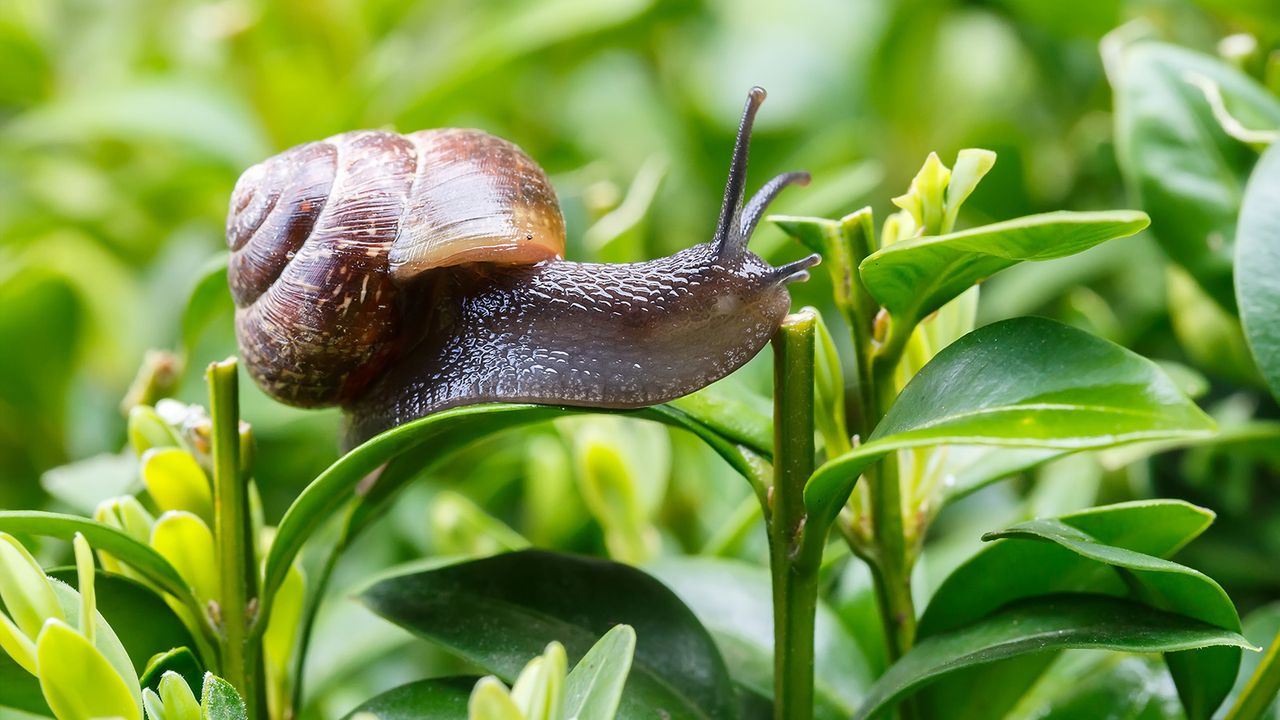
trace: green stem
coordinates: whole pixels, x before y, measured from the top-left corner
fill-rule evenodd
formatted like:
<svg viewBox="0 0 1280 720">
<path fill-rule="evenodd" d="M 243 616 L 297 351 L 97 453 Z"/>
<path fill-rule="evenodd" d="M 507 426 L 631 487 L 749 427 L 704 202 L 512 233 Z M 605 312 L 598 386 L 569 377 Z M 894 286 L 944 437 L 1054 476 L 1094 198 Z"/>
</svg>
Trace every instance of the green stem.
<svg viewBox="0 0 1280 720">
<path fill-rule="evenodd" d="M 1280 690 L 1280 633 L 1277 633 L 1254 672 L 1226 716 L 1225 720 L 1257 720 L 1263 717 L 1265 712 L 1271 704 L 1277 700 L 1277 694 Z"/>
<path fill-rule="evenodd" d="M 812 720 L 814 701 L 814 630 L 822 541 L 826 528 L 805 528 L 806 516 L 803 496 L 804 486 L 814 468 L 814 380 L 815 316 L 804 311 L 787 317 L 772 341 L 775 354 L 774 481 L 766 510 L 773 592 L 775 638 L 775 719 L 780 720 Z M 820 540 L 806 542 L 807 537 L 815 536 Z"/>
<path fill-rule="evenodd" d="M 873 531 L 877 550 L 873 573 L 882 621 L 885 627 L 887 651 L 891 663 L 909 651 L 914 641 L 916 620 L 910 582 L 913 553 L 906 540 L 904 527 L 900 477 L 896 453 L 890 453 L 867 476 L 871 498 Z M 872 359 L 872 373 L 877 401 L 876 418 L 883 418 L 896 400 L 896 370 L 916 324 L 905 318 L 894 318 L 890 325 L 888 336 Z M 904 705 L 904 714 L 910 715 L 909 708 Z"/>
<path fill-rule="evenodd" d="M 220 644 L 222 676 L 237 689 L 246 701 L 250 720 L 264 716 L 265 696 L 263 692 L 261 655 L 256 644 L 249 642 L 251 603 L 256 594 L 257 576 L 247 484 L 241 474 L 237 364 L 234 358 L 208 366 L 207 377 L 210 389 L 210 411 L 212 422 L 213 485 L 215 502 L 214 532 L 216 541 L 221 591 L 219 606 L 221 623 Z"/>
</svg>

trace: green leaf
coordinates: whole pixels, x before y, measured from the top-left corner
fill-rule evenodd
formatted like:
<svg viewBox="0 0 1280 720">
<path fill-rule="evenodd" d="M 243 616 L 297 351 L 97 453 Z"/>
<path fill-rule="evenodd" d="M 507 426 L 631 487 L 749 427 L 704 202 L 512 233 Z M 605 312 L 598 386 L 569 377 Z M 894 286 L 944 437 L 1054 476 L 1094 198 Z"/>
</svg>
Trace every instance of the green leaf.
<svg viewBox="0 0 1280 720">
<path fill-rule="evenodd" d="M 1108 240 L 1132 235 L 1146 227 L 1149 221 L 1144 213 L 1134 211 L 1089 212 L 1056 212 L 1029 216 L 944 235 L 920 237 L 892 244 L 870 255 L 858 267 L 867 290 L 896 317 L 912 323 L 920 320 L 977 283 L 1019 262 L 1046 260 L 1075 254 Z"/>
<path fill-rule="evenodd" d="M 148 579 L 180 599 L 190 599 L 190 592 L 182 578 L 168 561 L 150 547 L 134 539 L 123 532 L 97 522 L 76 516 L 36 511 L 0 511 L 0 531 L 52 537 L 70 541 L 76 532 L 82 533 L 95 550 L 107 552 L 136 569 Z"/>
<path fill-rule="evenodd" d="M 144 675 L 153 662 L 153 656 L 171 653 L 176 648 L 195 647 L 191 632 L 173 610 L 153 589 L 123 576 L 98 571 L 95 574 L 96 611 L 114 631 L 137 676 Z M 77 582 L 75 568 L 57 568 L 49 571 L 49 576 L 69 584 Z"/>
<path fill-rule="evenodd" d="M 1054 544 L 1043 542 L 997 542 L 989 544 L 950 574 L 934 594 L 918 623 L 918 638 L 923 639 L 969 624 L 1010 602 L 1032 596 L 1085 591 L 1123 596 L 1129 589 L 1114 570 Z M 1146 501 L 1093 508 L 1059 517 L 1059 521 L 1087 533 L 1099 542 L 1158 557 L 1169 557 L 1205 530 L 1213 520 L 1213 513 L 1181 501 Z M 922 700 L 926 708 L 944 709 L 952 720 L 971 720 L 1004 715 L 1053 659 L 1046 655 L 986 666 L 979 671 L 967 670 L 936 683 L 925 691 Z M 978 694 L 971 692 L 976 683 L 982 683 L 990 692 Z"/>
<path fill-rule="evenodd" d="M 1021 655 L 1070 648 L 1082 648 L 1144 652 L 1174 652 L 1215 646 L 1250 647 L 1247 641 L 1238 634 L 1181 615 L 1160 611 L 1134 602 L 1093 595 L 1056 595 L 1023 600 L 969 625 L 921 640 L 909 653 L 887 670 L 870 692 L 869 698 L 854 718 L 870 718 L 935 678 L 960 669 Z"/>
<path fill-rule="evenodd" d="M 233 306 L 227 290 L 227 278 L 228 256 L 222 253 L 206 262 L 201 270 L 189 296 L 182 315 L 182 347 L 187 356 L 193 352 L 204 331 L 219 313 L 229 311 Z"/>
<path fill-rule="evenodd" d="M 140 698 L 135 698 L 129 687 L 113 666 L 93 644 L 66 623 L 52 619 L 41 631 L 37 643 L 39 679 L 45 696 L 58 720 L 93 720 L 97 718 L 122 718 L 126 720 L 141 720 L 142 712 Z"/>
<path fill-rule="evenodd" d="M 247 710 L 244 702 L 235 688 L 226 681 L 210 673 L 205 673 L 201 701 L 201 720 L 247 720 Z"/>
<path fill-rule="evenodd" d="M 144 452 L 140 461 L 143 481 L 151 497 L 161 512 L 179 510 L 195 514 L 207 523 L 213 523 L 213 502 L 210 482 L 194 456 L 185 450 L 178 448 L 154 448 Z"/>
<path fill-rule="evenodd" d="M 1243 621 L 1243 634 L 1252 644 L 1265 648 L 1265 653 L 1244 653 L 1235 684 L 1225 704 L 1232 709 L 1228 716 L 1232 720 L 1243 717 L 1256 717 L 1246 711 L 1257 712 L 1257 707 L 1265 705 L 1265 709 L 1257 717 L 1263 720 L 1280 720 L 1280 700 L 1276 696 L 1274 688 L 1276 684 L 1274 658 L 1271 658 L 1271 666 L 1265 677 L 1253 677 L 1264 661 L 1277 650 L 1274 646 L 1280 636 L 1280 603 L 1274 602 L 1250 612 Z M 1241 694 L 1252 684 L 1256 684 L 1245 703 L 1239 704 Z"/>
<path fill-rule="evenodd" d="M 496 404 L 455 408 L 402 425 L 374 437 L 336 461 L 302 491 L 282 517 L 265 563 L 263 597 L 271 597 L 284 579 L 296 555 L 313 532 L 350 500 L 359 499 L 361 503 L 349 522 L 349 534 L 361 528 L 396 491 L 415 476 L 417 470 L 428 468 L 454 451 L 485 436 L 511 428 L 561 417 L 601 411 L 588 409 L 525 405 Z M 722 437 L 703 421 L 679 409 L 664 405 L 621 414 L 660 422 L 693 432 L 745 476 L 752 477 L 759 473 L 754 452 Z M 371 489 L 358 490 L 365 478 L 394 457 L 398 466 L 416 471 L 387 473 Z M 715 411 L 705 406 L 699 409 L 704 419 Z"/>
<path fill-rule="evenodd" d="M 1230 598 L 1216 582 L 1195 570 L 1163 559 L 1124 548 L 1101 543 L 1086 533 L 1059 520 L 1044 519 L 1027 522 L 984 536 L 984 540 L 1004 538 L 1031 538 L 1053 542 L 1086 558 L 1121 570 L 1120 576 L 1138 599 L 1155 607 L 1184 615 L 1233 632 L 1241 631 L 1240 621 Z M 1240 651 L 1233 647 L 1169 655 L 1166 659 L 1189 718 L 1209 718 L 1232 688 L 1240 660 Z"/>
<path fill-rule="evenodd" d="M 79 512 L 90 515 L 102 500 L 129 493 L 137 484 L 138 464 L 132 452 L 120 453 L 104 453 L 50 469 L 41 476 L 41 485 L 50 495 Z"/>
<path fill-rule="evenodd" d="M 196 597 L 202 603 L 222 597 L 213 533 L 197 515 L 180 511 L 169 511 L 160 516 L 152 529 L 151 546 L 170 563 L 187 583 Z"/>
<path fill-rule="evenodd" d="M 1245 180 L 1256 159 L 1253 150 L 1223 132 L 1201 90 L 1187 78 L 1197 75 L 1217 84 L 1228 99 L 1232 113 L 1252 128 L 1280 126 L 1280 102 L 1246 74 L 1215 58 L 1158 42 L 1141 42 L 1122 51 L 1114 71 L 1117 156 L 1127 179 L 1152 219 L 1152 231 L 1170 257 L 1185 268 L 1221 307 L 1234 311 L 1235 301 L 1232 286 L 1233 244 Z"/>
<path fill-rule="evenodd" d="M 982 327 L 942 350 L 903 389 L 893 406 L 863 445 L 820 466 L 805 488 L 805 501 L 812 516 L 830 522 L 848 497 L 863 469 L 886 453 L 899 449 L 938 445 L 982 445 L 1069 450 L 1095 449 L 1133 441 L 1203 436 L 1215 426 L 1154 363 L 1118 345 L 1066 325 L 1039 318 L 1017 318 Z"/>
<path fill-rule="evenodd" d="M 1265 152 L 1249 179 L 1240 213 L 1235 262 L 1236 295 L 1241 319 L 1249 347 L 1258 366 L 1275 396 L 1280 400 L 1280 202 L 1280 144 Z"/>
<path fill-rule="evenodd" d="M 606 633 L 583 657 L 568 675 L 565 682 L 564 698 L 565 718 L 601 718 L 607 720 L 615 717 L 632 664 L 636 645 L 636 634 L 634 629 L 626 625 L 617 625 Z"/>
<path fill-rule="evenodd" d="M 420 720 L 425 717 L 434 720 L 468 720 L 468 702 L 473 688 L 480 678 L 472 677 L 456 677 L 424 680 L 403 685 L 380 694 L 366 701 L 346 716 L 346 720 L 353 720 L 357 715 L 370 714 L 379 720 Z"/>
<path fill-rule="evenodd" d="M 1156 656 L 1137 656 L 1099 651 L 1077 651 L 1060 653 L 1052 666 L 1008 716 L 1041 720 L 1077 720 L 1093 717 L 1105 707 L 1105 717 L 1128 720 L 1184 720 L 1185 716 L 1163 663 Z M 1006 663 L 1026 662 L 1027 658 L 1022 657 Z"/>
<path fill-rule="evenodd" d="M 645 568 L 670 588 L 690 607 L 713 636 L 735 682 L 766 698 L 773 698 L 773 650 L 774 646 L 771 582 L 767 568 L 739 561 L 700 557 L 664 558 Z M 825 603 L 820 601 L 817 610 L 815 637 L 815 716 L 821 720 L 849 717 L 860 703 L 873 678 L 873 672 L 854 638 L 839 618 Z"/>
<path fill-rule="evenodd" d="M 732 682 L 709 634 L 674 594 L 652 578 L 631 567 L 605 561 L 534 551 L 524 551 L 380 580 L 360 595 L 370 609 L 510 682 L 529 660 L 553 640 L 563 643 L 571 659 L 582 658 L 601 636 L 619 622 L 633 626 L 637 635 L 636 655 L 623 697 L 619 718 L 651 718 L 664 712 L 670 719 L 731 717 L 735 701 Z"/>
<path fill-rule="evenodd" d="M 45 700 L 37 678 L 17 663 L 4 652 L 0 652 L 0 716 L 6 715 L 5 710 L 15 710 L 40 716 L 52 717 L 52 713 Z"/>
<path fill-rule="evenodd" d="M 188 647 L 175 647 L 170 650 L 151 657 L 140 676 L 141 687 L 156 691 L 165 673 L 176 673 L 182 677 L 189 687 L 201 686 L 205 670 L 202 664 L 193 652 Z"/>
<path fill-rule="evenodd" d="M 495 677 L 490 676 L 481 679 L 474 688 L 468 704 L 469 720 L 526 720 L 526 715 L 517 704 L 504 684 Z"/>
</svg>

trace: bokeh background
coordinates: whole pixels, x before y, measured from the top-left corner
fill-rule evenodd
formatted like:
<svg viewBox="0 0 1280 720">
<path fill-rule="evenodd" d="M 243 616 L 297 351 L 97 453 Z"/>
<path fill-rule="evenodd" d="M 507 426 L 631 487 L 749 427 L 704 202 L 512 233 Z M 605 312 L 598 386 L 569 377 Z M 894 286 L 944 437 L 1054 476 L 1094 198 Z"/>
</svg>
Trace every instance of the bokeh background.
<svg viewBox="0 0 1280 720">
<path fill-rule="evenodd" d="M 1213 54 L 1223 36 L 1248 31 L 1266 47 L 1280 37 L 1276 0 L 701 0 L 368 0 L 0 0 L 0 508 L 91 508 L 97 498 L 135 481 L 136 469 L 124 446 L 123 398 L 148 349 L 170 349 L 186 362 L 177 397 L 201 403 L 203 365 L 234 353 L 229 297 L 219 293 L 184 330 L 184 306 L 199 278 L 224 250 L 223 227 L 230 188 L 243 168 L 288 146 L 356 128 L 479 127 L 517 142 L 548 170 L 563 201 L 573 259 L 620 261 L 655 257 L 708 239 L 719 207 L 734 130 L 749 86 L 768 88 L 753 147 L 750 187 L 781 171 L 808 169 L 814 184 L 785 192 L 776 211 L 836 217 L 870 203 L 882 218 L 931 150 L 949 163 L 964 146 L 995 149 L 1000 161 L 964 209 L 967 226 L 1047 210 L 1134 207 L 1115 159 L 1111 94 L 1098 46 L 1119 25 Z M 451 461 L 414 489 L 352 563 L 368 568 L 430 553 L 467 552 L 503 541 L 496 520 L 538 544 L 637 560 L 700 551 L 758 557 L 759 528 L 739 521 L 748 488 L 686 437 L 611 420 L 543 427 L 502 436 Z M 1216 509 L 1221 519 L 1190 561 L 1223 582 L 1244 609 L 1280 590 L 1277 449 L 1247 453 L 1202 450 L 1140 463 L 1072 460 L 983 492 L 940 517 L 933 566 L 943 569 L 1007 516 L 1155 495 L 1185 497 Z M 1221 314 L 1169 270 L 1157 244 L 1145 234 L 1065 260 L 1022 266 L 983 286 L 980 322 L 1031 312 L 1063 319 L 1204 377 L 1203 405 L 1243 417 L 1279 416 Z M 244 382 L 243 411 L 259 438 L 257 473 L 270 519 L 337 454 L 337 414 L 284 409 Z M 329 655 L 380 658 L 390 646 L 349 631 L 317 648 L 316 692 L 330 710 L 366 691 Z M 583 484 L 574 462 L 593 433 L 624 440 L 634 464 L 620 518 L 614 496 Z M 802 254 L 777 228 L 763 227 L 752 247 L 776 263 Z M 762 357 L 729 382 L 767 402 L 769 358 Z M 793 290 L 797 303 L 825 307 L 829 291 L 820 277 Z M 378 684 L 422 676 L 397 664 Z"/>
</svg>

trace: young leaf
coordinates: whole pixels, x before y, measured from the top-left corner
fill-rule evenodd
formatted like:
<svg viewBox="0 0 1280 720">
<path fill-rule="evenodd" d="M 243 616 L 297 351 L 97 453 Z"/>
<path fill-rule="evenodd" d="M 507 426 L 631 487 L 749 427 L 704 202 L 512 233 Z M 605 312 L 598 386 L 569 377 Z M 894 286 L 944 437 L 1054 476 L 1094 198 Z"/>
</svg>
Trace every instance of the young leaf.
<svg viewBox="0 0 1280 720">
<path fill-rule="evenodd" d="M 201 701 L 201 720 L 247 720 L 247 710 L 244 702 L 235 688 L 226 681 L 210 673 L 206 673 L 204 680 Z"/>
<path fill-rule="evenodd" d="M 568 675 L 564 685 L 564 701 L 565 717 L 571 720 L 586 720 L 590 718 L 610 719 L 615 717 L 632 664 L 636 643 L 636 632 L 628 625 L 617 625 L 606 633 L 582 658 Z"/>
<path fill-rule="evenodd" d="M 1020 262 L 1046 260 L 1075 254 L 1108 240 L 1132 235 L 1146 227 L 1149 221 L 1144 213 L 1132 211 L 1090 212 L 1057 212 L 1034 215 L 949 234 L 916 238 L 889 245 L 867 257 L 858 268 L 868 291 L 896 317 L 914 323 L 930 314 L 974 284 Z"/>
<path fill-rule="evenodd" d="M 1071 648 L 1103 649 L 1136 652 L 1171 652 L 1216 646 L 1250 647 L 1242 636 L 1185 616 L 1159 611 L 1138 603 L 1097 595 L 1056 595 L 1023 600 L 967 626 L 924 639 L 881 677 L 854 719 L 860 720 L 878 715 L 895 702 L 937 677 L 961 669 L 1029 653 Z"/>
<path fill-rule="evenodd" d="M 145 689 L 158 690 L 160 681 L 167 673 L 175 673 L 181 676 L 190 687 L 200 686 L 203 681 L 204 667 L 194 653 L 188 647 L 175 647 L 169 651 L 156 654 L 149 659 L 140 677 L 140 684 Z"/>
<path fill-rule="evenodd" d="M 624 691 L 619 718 L 650 718 L 661 712 L 673 719 L 731 717 L 736 698 L 725 665 L 708 633 L 676 596 L 654 579 L 633 568 L 610 562 L 535 551 L 524 551 L 380 580 L 360 594 L 362 601 L 378 614 L 444 647 L 505 680 L 512 681 L 530 657 L 539 654 L 552 639 L 563 643 L 571 659 L 583 657 L 601 636 L 619 622 L 634 626 L 638 639 L 631 674 Z"/>
<path fill-rule="evenodd" d="M 1232 289 L 1232 260 L 1237 218 L 1246 177 L 1255 161 L 1255 151 L 1223 132 L 1201 90 L 1187 78 L 1199 76 L 1216 84 L 1231 101 L 1231 110 L 1251 127 L 1280 127 L 1280 101 L 1245 73 L 1213 57 L 1161 43 L 1144 41 L 1123 51 L 1114 73 L 1117 156 L 1127 179 L 1151 217 L 1153 233 L 1169 256 L 1185 268 L 1221 306 L 1234 311 L 1235 298 Z"/>
<path fill-rule="evenodd" d="M 526 720 L 526 716 L 501 681 L 489 675 L 479 681 L 471 694 L 468 706 L 469 720 Z"/>
<path fill-rule="evenodd" d="M 207 477 L 192 454 L 180 448 L 154 448 L 145 452 L 140 460 L 143 480 L 148 492 L 162 512 L 176 510 L 195 514 L 207 523 L 213 523 L 213 503 L 211 486 Z"/>
<path fill-rule="evenodd" d="M 221 594 L 213 534 L 207 525 L 196 515 L 180 511 L 169 511 L 160 516 L 152 530 L 151 546 L 170 563 L 187 582 L 195 596 L 203 602 L 220 598 Z"/>
<path fill-rule="evenodd" d="M 37 643 L 38 675 L 44 695 L 58 720 L 93 720 L 97 718 L 122 718 L 126 720 L 141 720 L 142 712 L 140 698 L 136 698 L 116 669 L 91 642 L 64 622 L 51 619 L 41 631 Z"/>
<path fill-rule="evenodd" d="M 1240 213 L 1235 262 L 1235 281 L 1237 302 L 1247 341 L 1258 366 L 1275 396 L 1280 400 L 1280 201 L 1280 144 L 1265 152 L 1249 179 Z"/>
<path fill-rule="evenodd" d="M 1039 318 L 1017 318 L 982 327 L 944 349 L 914 377 L 863 446 L 829 461 L 817 470 L 804 490 L 811 516 L 830 522 L 848 497 L 862 470 L 884 454 L 898 449 L 939 445 L 983 445 L 1070 450 L 1093 449 L 1141 440 L 1200 437 L 1212 431 L 1214 422 L 1194 405 L 1154 363 L 1122 347 L 1069 326 Z"/>
</svg>

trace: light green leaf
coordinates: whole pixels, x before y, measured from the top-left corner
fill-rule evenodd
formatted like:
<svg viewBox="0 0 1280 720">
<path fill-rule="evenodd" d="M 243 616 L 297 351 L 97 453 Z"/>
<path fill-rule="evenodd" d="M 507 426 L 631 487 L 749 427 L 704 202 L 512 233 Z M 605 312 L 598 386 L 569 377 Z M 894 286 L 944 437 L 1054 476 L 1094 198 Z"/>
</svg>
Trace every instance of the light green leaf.
<svg viewBox="0 0 1280 720">
<path fill-rule="evenodd" d="M 62 621 L 50 620 L 41 631 L 37 643 L 38 673 L 42 689 L 46 699 L 58 720 L 94 720 L 98 718 L 122 718 L 126 720 L 141 720 L 142 708 L 139 699 L 134 697 L 125 681 L 97 648 L 79 633 Z"/>
<path fill-rule="evenodd" d="M 526 716 L 510 695 L 505 685 L 495 677 L 490 676 L 481 679 L 473 690 L 468 705 L 468 720 L 526 720 Z"/>
<path fill-rule="evenodd" d="M 180 511 L 169 511 L 160 516 L 152 530 L 151 546 L 170 563 L 185 580 L 197 598 L 204 602 L 221 598 L 213 534 L 207 525 L 196 515 Z"/>
<path fill-rule="evenodd" d="M 879 679 L 855 720 L 873 717 L 931 680 L 954 671 L 1020 655 L 1071 648 L 1087 648 L 1149 653 L 1182 651 L 1215 646 L 1250 647 L 1241 635 L 1184 616 L 1157 610 L 1137 603 L 1096 595 L 1058 595 L 1023 600 L 967 626 L 924 639 Z"/>
<path fill-rule="evenodd" d="M 888 452 L 905 448 L 941 445 L 987 445 L 1068 450 L 1096 449 L 1133 441 L 1203 436 L 1214 429 L 1213 421 L 1180 392 L 1156 364 L 1106 340 L 1056 322 L 1037 318 L 1018 318 L 982 327 L 942 350 L 905 388 L 865 444 L 820 466 L 805 488 L 805 502 L 812 516 L 830 522 L 847 499 L 863 469 Z"/>
<path fill-rule="evenodd" d="M 1280 400 L 1280 201 L 1280 145 L 1275 145 L 1264 154 L 1249 179 L 1240 213 L 1235 262 L 1236 296 L 1247 342 L 1258 366 L 1275 396 Z"/>
<path fill-rule="evenodd" d="M 181 448 L 154 448 L 145 452 L 140 460 L 143 480 L 148 492 L 162 512 L 176 510 L 195 514 L 207 523 L 213 523 L 213 503 L 211 486 L 207 477 L 193 455 Z"/>
<path fill-rule="evenodd" d="M 631 667 L 636 645 L 636 634 L 633 628 L 627 625 L 617 625 L 598 640 L 569 673 L 565 682 L 564 700 L 565 716 L 568 720 L 586 720 L 596 718 L 611 720 L 616 714 Z"/>
<path fill-rule="evenodd" d="M 976 283 L 1020 262 L 1046 260 L 1075 254 L 1108 240 L 1132 235 L 1146 227 L 1149 221 L 1144 213 L 1132 211 L 1086 213 L 1056 212 L 1029 216 L 944 235 L 915 238 L 889 245 L 867 257 L 858 268 L 868 291 L 896 317 L 908 322 L 919 321 Z"/>
<path fill-rule="evenodd" d="M 234 687 L 224 680 L 210 673 L 205 673 L 201 701 L 201 720 L 247 720 L 247 711 L 244 701 Z"/>
<path fill-rule="evenodd" d="M 0 596 L 16 628 L 29 639 L 35 639 L 48 619 L 66 620 L 55 593 L 43 570 L 28 550 L 11 535 L 0 532 Z"/>
</svg>

